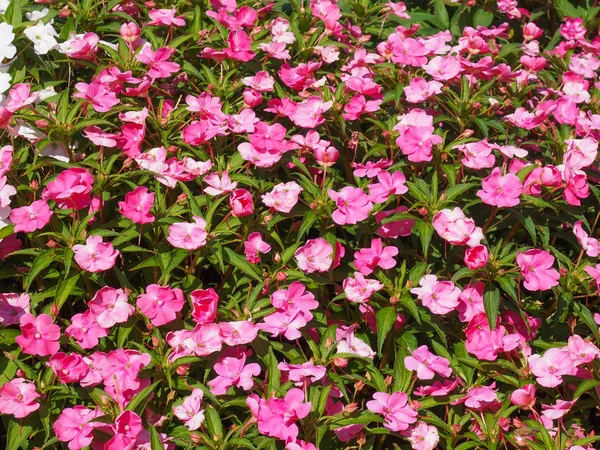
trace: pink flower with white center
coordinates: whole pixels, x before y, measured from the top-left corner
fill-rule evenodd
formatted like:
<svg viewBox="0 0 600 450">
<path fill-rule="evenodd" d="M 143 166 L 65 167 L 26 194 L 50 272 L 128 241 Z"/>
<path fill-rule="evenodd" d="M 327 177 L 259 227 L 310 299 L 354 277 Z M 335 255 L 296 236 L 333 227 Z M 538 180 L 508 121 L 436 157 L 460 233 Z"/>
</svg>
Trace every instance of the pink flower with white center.
<svg viewBox="0 0 600 450">
<path fill-rule="evenodd" d="M 441 144 L 443 140 L 441 136 L 434 134 L 433 127 L 417 125 L 418 126 L 411 125 L 406 128 L 396 140 L 396 144 L 401 150 L 403 154 L 407 156 L 409 161 L 414 162 L 426 162 L 431 161 L 433 157 L 432 152 L 433 146 Z"/>
<path fill-rule="evenodd" d="M 574 41 L 581 39 L 584 39 L 587 31 L 583 23 L 583 19 L 579 18 L 580 17 L 575 18 L 567 17 L 565 19 L 565 23 L 561 24 L 559 28 L 561 34 L 564 39 Z"/>
<path fill-rule="evenodd" d="M 259 92 L 269 92 L 274 90 L 274 80 L 267 71 L 259 71 L 252 77 L 246 77 L 242 79 L 242 83 L 247 86 Z"/>
<path fill-rule="evenodd" d="M 370 275 L 378 267 L 385 269 L 390 269 L 396 266 L 397 262 L 393 259 L 399 252 L 398 248 L 394 246 L 383 247 L 381 239 L 377 238 L 378 239 L 372 239 L 370 248 L 362 248 L 354 254 L 354 266 L 364 275 Z"/>
<path fill-rule="evenodd" d="M 346 278 L 343 283 L 343 287 L 347 300 L 352 302 L 361 303 L 368 302 L 371 296 L 376 292 L 384 288 L 384 285 L 377 280 L 366 279 L 361 272 L 354 272 L 354 278 Z"/>
<path fill-rule="evenodd" d="M 155 194 L 151 192 L 144 186 L 140 186 L 125 195 L 125 201 L 118 202 L 120 213 L 129 219 L 134 223 L 141 224 L 145 224 L 154 222 L 155 218 L 149 211 L 153 207 Z"/>
<path fill-rule="evenodd" d="M 465 322 L 470 322 L 472 318 L 478 314 L 485 313 L 483 300 L 484 286 L 484 282 L 478 282 L 472 286 L 470 285 L 463 289 L 459 297 L 459 303 L 456 309 L 459 314 L 458 316 L 460 321 Z"/>
<path fill-rule="evenodd" d="M 557 400 L 555 405 L 542 404 L 542 415 L 551 420 L 555 420 L 559 419 L 563 417 L 570 412 L 571 408 L 574 406 L 578 399 L 578 398 L 571 401 Z"/>
<path fill-rule="evenodd" d="M 202 176 L 207 173 L 211 169 L 213 165 L 210 160 L 206 161 L 197 161 L 192 158 L 188 157 L 184 157 L 183 166 L 186 173 L 195 178 L 196 177 Z"/>
<path fill-rule="evenodd" d="M 82 314 L 76 314 L 71 319 L 71 324 L 66 328 L 65 333 L 68 336 L 74 339 L 81 348 L 86 349 L 90 349 L 98 345 L 99 339 L 108 336 L 108 330 L 100 326 L 96 321 L 92 313 L 88 310 Z"/>
<path fill-rule="evenodd" d="M 90 61 L 96 61 L 96 53 L 98 49 L 99 37 L 96 33 L 89 32 L 84 34 L 77 34 L 73 35 L 66 41 L 58 45 L 59 50 L 71 58 Z"/>
<path fill-rule="evenodd" d="M 156 52 L 152 50 L 152 46 L 150 43 L 146 43 L 140 52 L 136 54 L 136 60 L 144 64 L 148 65 L 148 76 L 153 79 L 169 77 L 180 69 L 179 64 L 168 61 L 176 49 L 165 47 L 159 48 Z"/>
<path fill-rule="evenodd" d="M 552 388 L 560 385 L 563 381 L 562 376 L 571 374 L 574 364 L 567 351 L 559 348 L 550 348 L 542 356 L 535 354 L 528 357 L 529 369 L 536 376 L 536 380 L 542 387 Z"/>
<path fill-rule="evenodd" d="M 260 253 L 267 253 L 271 250 L 271 246 L 267 243 L 262 240 L 262 235 L 258 232 L 253 232 L 248 236 L 248 240 L 244 242 L 244 250 L 246 257 L 246 261 L 247 261 L 253 264 L 260 264 Z"/>
<path fill-rule="evenodd" d="M 102 237 L 97 235 L 88 237 L 85 245 L 79 244 L 73 246 L 74 258 L 78 265 L 84 270 L 92 273 L 105 271 L 111 269 L 115 264 L 120 251 L 114 249 L 111 243 L 104 243 Z"/>
<path fill-rule="evenodd" d="M 198 216 L 193 216 L 194 223 L 179 222 L 169 226 L 167 239 L 169 243 L 175 247 L 190 250 L 196 250 L 206 245 L 206 239 L 208 235 L 206 228 L 206 221 L 202 218 Z"/>
<path fill-rule="evenodd" d="M 576 236 L 579 243 L 588 256 L 593 257 L 597 257 L 600 253 L 600 242 L 596 239 L 589 236 L 587 232 L 583 228 L 583 221 L 577 221 L 573 226 L 573 232 Z"/>
<path fill-rule="evenodd" d="M 52 426 L 58 440 L 62 442 L 68 442 L 68 448 L 71 450 L 78 450 L 91 445 L 93 438 L 92 433 L 95 427 L 102 424 L 92 420 L 104 415 L 99 408 L 90 409 L 83 406 L 78 405 L 71 408 L 64 408 L 61 413 Z"/>
<path fill-rule="evenodd" d="M 437 374 L 443 377 L 449 377 L 453 371 L 449 366 L 449 361 L 445 358 L 437 356 L 431 353 L 426 345 L 424 345 L 411 352 L 411 355 L 404 358 L 404 364 L 407 369 L 411 371 L 416 371 L 417 378 L 428 380 L 433 378 Z"/>
<path fill-rule="evenodd" d="M 461 161 L 464 166 L 474 169 L 490 168 L 494 166 L 496 158 L 492 152 L 494 147 L 487 142 L 487 138 L 477 142 L 471 142 L 454 146 L 453 149 L 457 149 L 462 152 L 465 156 Z"/>
<path fill-rule="evenodd" d="M 206 356 L 219 351 L 222 349 L 222 340 L 220 334 L 220 329 L 219 325 L 212 323 L 207 324 L 200 324 L 195 327 L 190 337 L 191 341 L 190 343 L 193 347 L 193 354 L 196 356 Z"/>
<path fill-rule="evenodd" d="M 328 190 L 328 195 L 336 204 L 337 208 L 332 215 L 333 220 L 337 225 L 355 224 L 366 219 L 373 207 L 373 203 L 369 199 L 369 198 L 362 189 L 346 186 L 341 191 L 337 192 L 331 189 Z"/>
<path fill-rule="evenodd" d="M 483 233 L 481 228 L 476 226 L 474 220 L 465 216 L 464 212 L 457 206 L 453 210 L 447 209 L 442 210 L 435 215 L 432 222 L 434 228 L 439 236 L 451 244 L 456 245 L 467 245 L 471 247 L 479 245 L 480 241 L 484 239 Z"/>
<path fill-rule="evenodd" d="M 61 172 L 53 181 L 48 183 L 42 194 L 42 198 L 46 200 L 55 200 L 60 208 L 80 210 L 90 205 L 91 199 L 90 194 L 94 180 L 92 176 L 87 170 L 80 168 L 72 168 Z"/>
<path fill-rule="evenodd" d="M 228 127 L 233 133 L 237 133 L 241 134 L 246 133 L 254 133 L 254 125 L 260 120 L 256 117 L 256 113 L 251 109 L 244 109 L 238 114 L 230 115 L 228 119 Z"/>
<path fill-rule="evenodd" d="M 54 324 L 52 317 L 46 314 L 41 314 L 35 318 L 32 314 L 26 313 L 20 319 L 20 326 L 22 334 L 16 337 L 15 341 L 22 349 L 23 353 L 40 356 L 45 356 L 53 354 L 59 350 L 60 346 L 58 341 L 61 335 L 59 326 Z"/>
<path fill-rule="evenodd" d="M 354 331 L 354 325 L 343 330 L 336 330 L 337 346 L 337 353 L 348 353 L 353 354 L 367 358 L 372 359 L 375 357 L 375 353 L 365 341 L 355 336 Z"/>
<path fill-rule="evenodd" d="M 66 354 L 62 352 L 57 352 L 51 356 L 47 365 L 50 367 L 61 383 L 74 383 L 79 381 L 86 376 L 89 369 L 88 366 L 80 355 L 75 353 Z"/>
<path fill-rule="evenodd" d="M 164 26 L 172 27 L 170 26 L 180 27 L 185 26 L 185 20 L 182 18 L 185 16 L 175 16 L 176 12 L 176 8 L 174 6 L 170 9 L 153 9 L 148 12 L 148 16 L 152 19 L 147 25 Z"/>
<path fill-rule="evenodd" d="M 22 231 L 28 233 L 41 229 L 50 222 L 53 213 L 45 200 L 38 200 L 31 203 L 30 205 L 18 208 L 12 209 L 10 216 L 10 219 L 15 226 L 13 231 L 18 232 Z"/>
<path fill-rule="evenodd" d="M 89 84 L 82 82 L 77 83 L 75 86 L 78 92 L 74 93 L 72 97 L 85 100 L 87 106 L 90 103 L 95 111 L 101 113 L 110 111 L 115 106 L 121 102 L 117 97 L 115 92 L 110 91 L 106 86 L 97 81 L 94 81 Z"/>
<path fill-rule="evenodd" d="M 305 245 L 298 248 L 294 254 L 298 264 L 298 268 L 303 271 L 308 273 L 319 272 L 327 272 L 332 265 L 333 247 L 323 238 L 314 239 L 308 240 Z"/>
<path fill-rule="evenodd" d="M 498 402 L 496 384 L 495 382 L 488 386 L 477 387 L 469 389 L 465 396 L 450 403 L 454 405 L 463 403 L 466 407 L 474 410 L 481 411 L 489 408 Z"/>
<path fill-rule="evenodd" d="M 482 180 L 482 190 L 477 192 L 477 196 L 481 198 L 483 202 L 489 205 L 500 207 L 511 207 L 520 204 L 520 196 L 523 190 L 523 186 L 519 178 L 515 175 L 510 173 L 502 177 L 500 168 L 496 167 L 493 170 L 491 175 Z"/>
<path fill-rule="evenodd" d="M 369 199 L 374 203 L 384 203 L 393 195 L 400 195 L 408 192 L 408 188 L 405 184 L 406 180 L 405 176 L 399 171 L 394 172 L 391 174 L 386 171 L 382 171 L 377 175 L 378 183 L 368 185 L 369 193 Z"/>
<path fill-rule="evenodd" d="M 395 432 L 403 431 L 408 429 L 410 425 L 416 422 L 418 414 L 408 403 L 408 397 L 406 393 L 400 392 L 394 392 L 391 395 L 383 392 L 376 392 L 373 396 L 373 400 L 366 402 L 367 409 L 374 413 L 383 415 L 385 421 L 383 426 Z"/>
<path fill-rule="evenodd" d="M 405 86 L 404 91 L 406 98 L 409 103 L 418 104 L 423 102 L 432 96 L 441 93 L 442 83 L 435 81 L 427 82 L 424 78 L 418 77 L 410 80 L 409 86 Z"/>
<path fill-rule="evenodd" d="M 224 171 L 221 176 L 216 172 L 211 173 L 204 177 L 204 182 L 210 186 L 203 190 L 207 195 L 215 196 L 233 191 L 237 186 L 237 182 L 231 180 L 227 171 Z"/>
<path fill-rule="evenodd" d="M 19 322 L 21 317 L 26 314 L 31 312 L 30 303 L 30 298 L 28 294 L 4 293 L 0 293 L 0 325 L 7 327 L 8 326 Z"/>
<path fill-rule="evenodd" d="M 499 324 L 500 319 L 493 330 L 490 330 L 488 320 L 485 313 L 479 313 L 473 317 L 469 323 L 465 332 L 467 339 L 465 343 L 467 351 L 475 355 L 478 359 L 492 361 L 496 360 L 500 352 L 508 352 L 516 348 L 524 343 L 524 338 L 517 333 L 507 334 L 506 328 Z"/>
<path fill-rule="evenodd" d="M 437 56 L 433 58 L 426 64 L 421 67 L 436 80 L 443 81 L 451 80 L 462 72 L 462 68 L 460 62 L 453 56 L 450 55 L 446 56 Z"/>
<path fill-rule="evenodd" d="M 281 361 L 278 366 L 279 370 L 286 372 L 288 372 L 288 378 L 296 383 L 294 384 L 299 387 L 307 386 L 325 377 L 327 369 L 323 366 L 317 366 L 311 361 L 301 364 L 289 364 Z"/>
<path fill-rule="evenodd" d="M 516 259 L 518 265 L 525 280 L 524 287 L 530 291 L 544 290 L 548 290 L 559 284 L 560 273 L 551 267 L 556 259 L 548 251 L 537 249 L 532 249 L 522 253 L 518 253 Z"/>
<path fill-rule="evenodd" d="M 261 196 L 263 203 L 267 206 L 272 207 L 275 211 L 287 213 L 291 212 L 292 208 L 297 204 L 299 195 L 303 190 L 303 188 L 295 182 L 280 183 L 274 186 L 271 192 Z"/>
<path fill-rule="evenodd" d="M 225 322 L 219 322 L 219 335 L 222 342 L 230 346 L 241 345 L 251 343 L 257 336 L 259 329 L 256 325 L 251 322 L 246 320 L 241 321 Z"/>
<path fill-rule="evenodd" d="M 596 161 L 598 153 L 598 141 L 590 136 L 583 139 L 571 139 L 565 140 L 565 144 L 567 144 L 567 151 L 563 158 L 564 164 L 572 170 L 579 170 L 591 166 Z"/>
<path fill-rule="evenodd" d="M 41 396 L 36 392 L 35 384 L 23 378 L 14 378 L 13 380 L 4 383 L 0 389 L 0 414 L 12 415 L 18 419 L 26 417 L 33 412 L 39 409 L 40 405 L 35 400 Z"/>
<path fill-rule="evenodd" d="M 424 422 L 420 421 L 414 428 L 403 433 L 402 433 L 411 443 L 412 450 L 432 450 L 436 449 L 439 442 L 439 434 L 437 428 Z"/>
<path fill-rule="evenodd" d="M 251 389 L 254 385 L 254 381 L 252 377 L 260 375 L 261 369 L 259 365 L 255 363 L 246 364 L 246 353 L 242 353 L 241 358 L 229 357 L 223 357 L 218 359 L 214 366 L 214 369 L 218 376 L 207 383 L 211 388 L 211 393 L 215 395 L 223 395 L 233 386 L 239 387 L 247 391 Z"/>
<path fill-rule="evenodd" d="M 426 307 L 433 313 L 439 315 L 447 314 L 455 310 L 459 303 L 459 297 L 461 292 L 452 281 L 438 281 L 436 275 L 425 275 L 419 282 L 420 287 L 411 289 L 411 293 L 415 294 L 421 300 L 422 304 Z"/>
<path fill-rule="evenodd" d="M 305 314 L 310 320 L 312 317 L 310 311 L 315 309 L 320 305 L 311 292 L 306 290 L 306 286 L 299 282 L 295 281 L 289 285 L 287 289 L 281 289 L 274 292 L 270 298 L 271 304 L 280 311 L 289 311 L 298 310 Z"/>
<path fill-rule="evenodd" d="M 96 126 L 92 126 L 84 129 L 83 135 L 93 143 L 99 146 L 108 148 L 112 148 L 117 146 L 117 140 L 119 136 L 116 134 L 104 132 L 103 130 Z"/>
<path fill-rule="evenodd" d="M 448 379 L 441 381 L 435 381 L 432 385 L 426 386 L 419 386 L 416 390 L 415 388 L 414 394 L 418 396 L 445 396 L 450 394 L 459 385 L 459 381 L 458 377 L 453 379 Z"/>
<path fill-rule="evenodd" d="M 108 329 L 119 323 L 125 323 L 131 315 L 135 312 L 134 306 L 129 304 L 127 294 L 121 289 L 117 289 L 106 286 L 97 291 L 93 298 L 88 302 L 88 306 L 97 324 L 104 328 Z"/>
<path fill-rule="evenodd" d="M 294 33 L 290 31 L 288 31 L 290 27 L 290 22 L 282 17 L 277 17 L 274 21 L 270 23 L 271 32 L 273 37 L 273 42 L 287 44 L 293 44 L 296 40 Z"/>
<path fill-rule="evenodd" d="M 185 302 L 182 291 L 177 288 L 173 289 L 168 286 L 162 287 L 156 284 L 151 284 L 146 289 L 146 293 L 138 296 L 136 303 L 138 307 L 145 316 L 149 318 L 154 326 L 162 326 L 176 319 L 177 313 L 181 311 Z"/>
<path fill-rule="evenodd" d="M 200 389 L 193 389 L 191 395 L 185 398 L 182 404 L 173 407 L 173 412 L 176 417 L 184 422 L 190 431 L 197 430 L 201 426 L 204 421 L 204 409 L 201 408 L 201 404 L 203 397 L 203 391 Z"/>
</svg>

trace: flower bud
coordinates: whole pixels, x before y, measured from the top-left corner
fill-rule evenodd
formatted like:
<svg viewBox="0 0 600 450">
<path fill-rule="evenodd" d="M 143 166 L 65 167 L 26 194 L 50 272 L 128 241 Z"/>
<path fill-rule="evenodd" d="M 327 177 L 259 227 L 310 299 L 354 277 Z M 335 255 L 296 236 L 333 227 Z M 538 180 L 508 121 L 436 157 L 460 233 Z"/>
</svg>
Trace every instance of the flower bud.
<svg viewBox="0 0 600 450">
<path fill-rule="evenodd" d="M 181 365 L 176 368 L 176 373 L 181 376 L 182 376 L 186 375 L 189 370 L 190 366 L 191 365 L 187 364 L 185 365 Z"/>
<path fill-rule="evenodd" d="M 385 379 L 385 384 L 390 387 L 393 382 L 393 377 L 390 375 L 388 375 Z"/>
<path fill-rule="evenodd" d="M 281 282 L 285 282 L 287 278 L 287 275 L 283 272 L 278 272 L 276 276 L 277 281 Z"/>
<path fill-rule="evenodd" d="M 121 25 L 120 30 L 120 34 L 124 41 L 130 44 L 134 43 L 139 37 L 141 32 L 139 27 L 134 22 L 129 22 Z"/>
<path fill-rule="evenodd" d="M 60 310 L 59 306 L 56 304 L 52 304 L 50 311 L 50 315 L 55 317 L 59 315 Z"/>
<path fill-rule="evenodd" d="M 253 204 L 252 199 L 250 192 L 245 189 L 236 189 L 231 193 L 230 198 L 230 205 L 232 212 L 235 217 L 242 217 L 250 215 L 254 212 Z"/>
<path fill-rule="evenodd" d="M 341 368 L 343 368 L 347 367 L 348 363 L 348 362 L 346 359 L 342 358 L 334 358 L 333 361 L 334 366 Z"/>
</svg>

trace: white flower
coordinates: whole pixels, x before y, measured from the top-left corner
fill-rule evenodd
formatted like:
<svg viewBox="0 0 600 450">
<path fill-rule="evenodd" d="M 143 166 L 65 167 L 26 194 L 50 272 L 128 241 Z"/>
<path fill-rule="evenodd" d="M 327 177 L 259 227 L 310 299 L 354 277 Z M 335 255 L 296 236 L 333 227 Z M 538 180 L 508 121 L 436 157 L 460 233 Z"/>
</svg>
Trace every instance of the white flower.
<svg viewBox="0 0 600 450">
<path fill-rule="evenodd" d="M 10 24 L 6 23 L 0 23 L 0 62 L 5 58 L 9 59 L 14 57 L 16 53 L 16 47 L 12 43 L 15 36 L 13 32 L 13 28 Z"/>
<path fill-rule="evenodd" d="M 53 142 L 55 143 L 50 143 L 44 147 L 44 149 L 39 153 L 43 156 L 50 157 L 63 162 L 69 162 L 70 160 L 67 150 L 66 146 L 59 142 Z"/>
<path fill-rule="evenodd" d="M 29 12 L 25 14 L 27 19 L 34 22 L 39 20 L 45 17 L 49 14 L 49 9 L 47 8 L 42 9 L 44 10 L 39 11 L 35 11 Z M 54 20 L 52 20 L 48 23 L 52 24 Z"/>
<path fill-rule="evenodd" d="M 10 0 L 0 0 L 0 14 L 5 14 L 8 7 L 10 3 Z"/>
<path fill-rule="evenodd" d="M 11 75 L 7 73 L 0 72 L 0 94 L 5 92 L 10 88 L 11 84 Z"/>
<path fill-rule="evenodd" d="M 38 96 L 34 101 L 35 104 L 38 104 L 53 96 L 54 96 L 58 93 L 55 90 L 54 86 L 50 86 L 41 90 L 37 91 L 38 95 Z"/>
<path fill-rule="evenodd" d="M 16 126 L 10 130 L 11 134 L 22 137 L 30 141 L 30 142 L 34 142 L 40 140 L 44 136 L 43 132 L 26 124 L 24 121 L 19 120 Z"/>
<path fill-rule="evenodd" d="M 58 44 L 55 38 L 58 35 L 50 23 L 45 25 L 40 20 L 37 24 L 24 30 L 24 34 L 34 43 L 34 50 L 38 55 L 42 55 L 46 54 Z"/>
</svg>

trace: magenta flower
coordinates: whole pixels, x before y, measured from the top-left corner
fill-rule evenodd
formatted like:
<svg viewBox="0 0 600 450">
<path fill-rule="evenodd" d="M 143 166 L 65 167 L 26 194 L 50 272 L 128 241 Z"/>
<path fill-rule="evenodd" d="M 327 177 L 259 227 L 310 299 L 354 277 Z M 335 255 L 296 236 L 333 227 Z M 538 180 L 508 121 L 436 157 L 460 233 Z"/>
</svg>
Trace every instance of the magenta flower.
<svg viewBox="0 0 600 450">
<path fill-rule="evenodd" d="M 78 92 L 74 93 L 73 97 L 85 100 L 86 104 L 91 104 L 95 111 L 100 112 L 108 112 L 115 106 L 121 102 L 116 96 L 115 92 L 110 91 L 106 86 L 97 81 L 94 81 L 89 84 L 82 82 L 77 83 L 75 86 Z"/>
<path fill-rule="evenodd" d="M 520 201 L 519 197 L 522 193 L 523 185 L 517 176 L 513 174 L 508 174 L 502 177 L 500 169 L 496 166 L 493 170 L 491 175 L 482 180 L 482 189 L 476 193 L 482 200 L 486 204 L 499 207 L 510 207 L 518 205 Z"/>
<path fill-rule="evenodd" d="M 437 374 L 443 377 L 449 377 L 453 371 L 449 366 L 449 361 L 445 358 L 437 356 L 431 353 L 426 345 L 424 345 L 411 352 L 412 354 L 404 358 L 404 363 L 406 368 L 411 371 L 416 371 L 417 377 L 419 379 L 424 379 L 428 380 L 433 378 Z"/>
<path fill-rule="evenodd" d="M 383 426 L 395 432 L 403 431 L 409 428 L 409 426 L 417 421 L 418 413 L 412 407 L 408 405 L 408 395 L 402 392 L 395 392 L 391 395 L 384 392 L 376 392 L 373 396 L 373 400 L 367 402 L 366 405 L 369 410 L 374 413 L 383 415 L 385 421 Z"/>
<path fill-rule="evenodd" d="M 89 310 L 81 314 L 76 314 L 71 319 L 71 324 L 66 328 L 65 333 L 68 336 L 74 339 L 81 348 L 85 349 L 90 349 L 98 345 L 99 339 L 108 336 L 108 330 L 97 323 L 93 314 Z"/>
<path fill-rule="evenodd" d="M 408 192 L 408 188 L 405 184 L 406 180 L 405 176 L 399 171 L 394 172 L 391 174 L 386 171 L 381 171 L 377 176 L 379 182 L 368 185 L 369 193 L 369 199 L 374 203 L 385 203 L 391 195 L 400 195 Z"/>
<path fill-rule="evenodd" d="M 178 418 L 183 421 L 190 431 L 197 430 L 201 426 L 204 421 L 204 411 L 201 407 L 201 403 L 203 398 L 203 391 L 200 389 L 193 389 L 191 395 L 185 398 L 182 404 L 173 407 L 173 414 Z"/>
<path fill-rule="evenodd" d="M 260 253 L 267 253 L 271 250 L 271 246 L 262 240 L 262 235 L 258 232 L 253 232 L 248 236 L 248 240 L 244 242 L 244 251 L 246 256 L 246 260 L 252 264 L 256 264 L 260 263 Z"/>
<path fill-rule="evenodd" d="M 560 273 L 552 268 L 555 259 L 548 251 L 537 249 L 532 249 L 522 253 L 518 253 L 516 259 L 518 265 L 525 280 L 524 287 L 531 291 L 544 290 L 548 290 L 559 284 Z"/>
<path fill-rule="evenodd" d="M 536 399 L 536 387 L 532 384 L 528 384 L 522 387 L 524 388 L 517 389 L 513 391 L 510 397 L 511 403 L 516 406 L 527 409 L 531 409 L 535 405 Z"/>
<path fill-rule="evenodd" d="M 378 239 L 372 239 L 370 248 L 362 248 L 354 254 L 354 266 L 364 275 L 369 275 L 378 267 L 385 269 L 390 269 L 396 266 L 396 261 L 393 259 L 399 252 L 398 248 L 394 246 L 383 247 L 381 239 L 377 238 Z"/>
<path fill-rule="evenodd" d="M 528 357 L 528 361 L 530 370 L 536 377 L 536 381 L 542 386 L 549 388 L 555 387 L 561 384 L 563 375 L 570 375 L 574 366 L 573 362 L 566 351 L 559 348 L 550 348 L 542 356 L 535 354 Z"/>
<path fill-rule="evenodd" d="M 211 288 L 204 290 L 195 290 L 190 295 L 193 304 L 192 317 L 199 324 L 212 322 L 216 319 L 217 307 L 219 298 L 216 292 Z"/>
<path fill-rule="evenodd" d="M 207 383 L 211 388 L 211 392 L 215 395 L 224 395 L 230 387 L 234 386 L 242 388 L 246 391 L 252 388 L 254 384 L 253 376 L 257 376 L 262 372 L 260 367 L 257 363 L 246 364 L 246 354 L 242 353 L 241 358 L 229 357 L 220 358 L 214 365 L 214 369 L 218 376 Z"/>
<path fill-rule="evenodd" d="M 50 367 L 61 383 L 74 383 L 79 381 L 86 376 L 89 369 L 88 366 L 80 355 L 75 353 L 66 354 L 62 352 L 52 354 L 47 365 Z"/>
<path fill-rule="evenodd" d="M 472 388 L 468 390 L 467 394 L 463 397 L 451 402 L 452 405 L 463 404 L 468 408 L 479 411 L 485 410 L 498 403 L 497 396 L 497 391 L 495 381 L 492 385 Z"/>
<path fill-rule="evenodd" d="M 30 355 L 45 356 L 54 354 L 59 350 L 60 346 L 58 342 L 61 334 L 59 325 L 53 324 L 53 318 L 46 314 L 40 314 L 37 318 L 31 314 L 27 313 L 21 317 L 20 321 L 21 335 L 15 338 L 15 342 L 21 347 L 23 352 Z"/>
<path fill-rule="evenodd" d="M 228 58 L 244 62 L 248 62 L 254 58 L 255 54 L 251 49 L 251 40 L 243 30 L 239 29 L 229 33 L 227 41 L 229 46 L 223 51 Z"/>
<path fill-rule="evenodd" d="M 321 238 L 308 240 L 305 245 L 297 249 L 294 255 L 298 263 L 298 268 L 303 271 L 308 273 L 319 272 L 324 272 L 328 271 L 332 264 L 333 248 L 325 239 Z"/>
<path fill-rule="evenodd" d="M 336 203 L 337 209 L 333 212 L 332 217 L 334 222 L 339 225 L 355 224 L 366 219 L 373 207 L 373 205 L 369 198 L 362 189 L 346 186 L 339 192 L 328 189 L 328 196 Z"/>
<path fill-rule="evenodd" d="M 80 210 L 88 206 L 91 202 L 90 194 L 94 180 L 90 173 L 86 170 L 81 168 L 72 168 L 61 172 L 53 181 L 48 183 L 45 189 L 42 193 L 43 200 L 55 200 L 60 208 Z"/>
<path fill-rule="evenodd" d="M 421 300 L 422 304 L 435 314 L 442 315 L 447 314 L 455 310 L 459 303 L 459 297 L 461 292 L 452 281 L 438 281 L 436 275 L 426 275 L 419 282 L 420 287 L 411 289 L 411 293 L 415 294 Z"/>
<path fill-rule="evenodd" d="M 448 242 L 454 245 L 467 245 L 471 247 L 479 245 L 480 241 L 484 239 L 483 233 L 481 228 L 476 226 L 474 220 L 465 216 L 464 212 L 457 206 L 453 210 L 447 209 L 443 209 L 434 216 L 432 223 L 438 235 Z"/>
<path fill-rule="evenodd" d="M 202 247 L 206 244 L 206 239 L 208 235 L 206 231 L 206 221 L 202 218 L 198 216 L 193 216 L 194 223 L 179 222 L 169 226 L 167 239 L 169 243 L 175 247 L 190 250 L 195 250 Z"/>
<path fill-rule="evenodd" d="M 118 202 L 120 213 L 134 222 L 138 224 L 145 224 L 154 222 L 155 218 L 150 212 L 150 210 L 153 206 L 155 194 L 148 191 L 148 187 L 140 186 L 125 195 L 125 201 Z"/>
<path fill-rule="evenodd" d="M 282 371 L 288 372 L 288 378 L 293 381 L 295 381 L 296 386 L 300 387 L 308 385 L 324 378 L 327 370 L 325 366 L 317 366 L 311 361 L 301 364 L 290 364 L 283 362 L 279 363 L 278 368 Z"/>
<path fill-rule="evenodd" d="M 58 440 L 62 442 L 68 442 L 68 448 L 71 450 L 79 450 L 90 445 L 93 439 L 92 433 L 94 428 L 102 424 L 92 421 L 103 414 L 98 408 L 92 409 L 77 405 L 72 408 L 64 408 L 61 413 L 52 426 Z"/>
<path fill-rule="evenodd" d="M 487 247 L 483 245 L 475 245 L 477 246 L 470 247 L 465 250 L 464 262 L 467 267 L 472 270 L 476 270 L 484 267 L 487 265 L 489 254 Z"/>
<path fill-rule="evenodd" d="M 244 217 L 253 214 L 254 210 L 252 197 L 249 191 L 245 189 L 236 189 L 231 193 L 230 198 L 230 206 L 233 216 L 238 217 Z"/>
<path fill-rule="evenodd" d="M 427 82 L 426 80 L 420 77 L 418 77 L 410 80 L 409 86 L 404 87 L 404 92 L 408 102 L 415 104 L 421 103 L 433 95 L 440 94 L 443 84 L 436 81 Z"/>
<path fill-rule="evenodd" d="M 85 245 L 79 244 L 73 246 L 74 258 L 77 263 L 84 270 L 91 273 L 105 271 L 111 269 L 115 264 L 120 251 L 114 249 L 111 243 L 104 243 L 102 237 L 97 235 L 88 237 Z"/>
<path fill-rule="evenodd" d="M 172 27 L 170 26 L 180 27 L 185 26 L 185 21 L 182 16 L 175 16 L 176 12 L 176 8 L 174 6 L 170 9 L 153 9 L 148 11 L 148 15 L 152 20 L 147 25 L 165 26 Z"/>
<path fill-rule="evenodd" d="M 165 47 L 159 48 L 155 53 L 152 49 L 152 45 L 148 43 L 143 46 L 141 51 L 136 54 L 136 59 L 141 62 L 149 66 L 147 74 L 153 79 L 161 78 L 165 78 L 178 71 L 180 67 L 179 64 L 168 61 L 175 50 L 170 48 Z"/>
<path fill-rule="evenodd" d="M 21 231 L 29 233 L 41 229 L 48 224 L 53 213 L 45 200 L 37 200 L 27 206 L 16 208 L 11 211 L 10 219 L 15 226 L 13 231 L 17 232 Z"/>
<path fill-rule="evenodd" d="M 240 320 L 242 321 L 222 322 L 219 323 L 219 335 L 222 342 L 230 346 L 243 345 L 252 342 L 257 336 L 259 329 L 255 324 L 247 320 Z"/>
<path fill-rule="evenodd" d="M 100 289 L 88 303 L 88 307 L 96 322 L 102 327 L 107 329 L 112 327 L 116 324 L 126 322 L 131 315 L 135 312 L 135 308 L 128 303 L 128 295 L 121 289 L 117 289 L 107 286 Z"/>
<path fill-rule="evenodd" d="M 36 391 L 35 384 L 23 378 L 14 378 L 13 380 L 4 383 L 0 389 L 0 413 L 13 415 L 17 419 L 26 417 L 33 412 L 39 409 L 40 405 L 35 400 L 41 396 Z"/>
<path fill-rule="evenodd" d="M 324 102 L 321 97 L 316 96 L 312 96 L 307 99 L 297 104 L 295 111 L 290 117 L 290 118 L 295 125 L 306 128 L 314 128 L 321 124 L 325 121 L 323 113 L 330 109 L 333 104 L 333 101 Z"/>
<path fill-rule="evenodd" d="M 178 288 L 172 289 L 168 286 L 162 287 L 156 284 L 151 284 L 146 289 L 146 293 L 138 296 L 136 303 L 138 307 L 145 316 L 149 318 L 154 326 L 162 326 L 176 319 L 177 313 L 181 311 L 185 302 L 182 291 Z"/>
</svg>

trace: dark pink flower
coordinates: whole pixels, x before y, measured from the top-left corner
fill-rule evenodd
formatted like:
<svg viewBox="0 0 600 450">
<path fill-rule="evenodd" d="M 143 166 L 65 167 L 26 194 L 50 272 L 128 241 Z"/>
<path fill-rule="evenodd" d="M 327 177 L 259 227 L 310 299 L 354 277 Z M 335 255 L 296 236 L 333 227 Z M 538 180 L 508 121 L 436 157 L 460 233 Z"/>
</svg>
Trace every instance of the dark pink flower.
<svg viewBox="0 0 600 450">
<path fill-rule="evenodd" d="M 155 218 L 149 211 L 153 207 L 155 194 L 148 191 L 148 187 L 140 186 L 125 195 L 125 201 L 118 202 L 120 213 L 134 222 L 140 224 L 145 224 L 154 222 Z"/>
<path fill-rule="evenodd" d="M 177 313 L 181 311 L 185 302 L 182 291 L 177 288 L 173 289 L 168 286 L 162 287 L 156 284 L 151 284 L 146 289 L 146 293 L 138 296 L 136 303 L 138 307 L 145 316 L 149 318 L 154 326 L 162 326 L 176 319 Z"/>
</svg>

